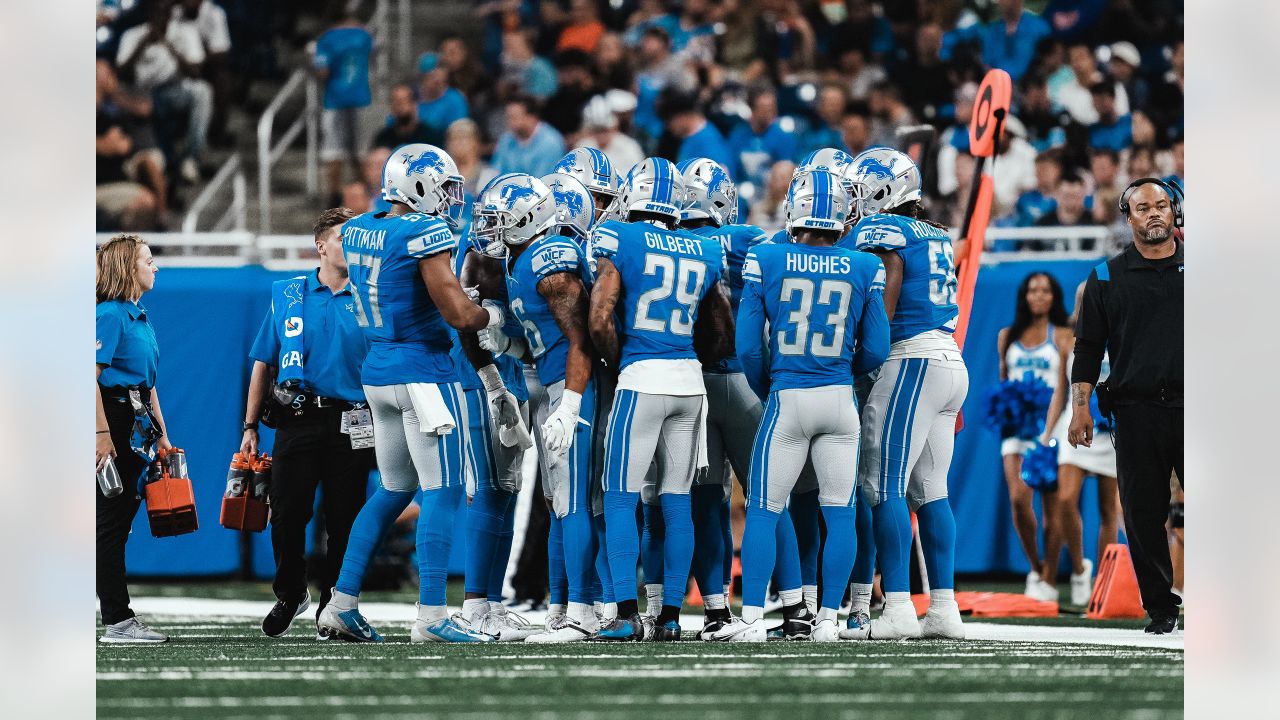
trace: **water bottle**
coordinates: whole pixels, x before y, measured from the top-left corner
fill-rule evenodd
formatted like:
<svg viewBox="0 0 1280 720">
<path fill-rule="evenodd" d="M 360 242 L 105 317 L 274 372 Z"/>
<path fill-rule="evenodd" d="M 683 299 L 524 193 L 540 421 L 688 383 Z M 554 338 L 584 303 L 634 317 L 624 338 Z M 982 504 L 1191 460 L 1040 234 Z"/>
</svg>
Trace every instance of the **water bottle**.
<svg viewBox="0 0 1280 720">
<path fill-rule="evenodd" d="M 272 461 L 269 455 L 263 454 L 253 466 L 253 475 L 252 480 L 253 484 L 252 493 L 255 498 L 264 501 L 268 501 L 271 478 L 271 473 Z"/>
<path fill-rule="evenodd" d="M 144 484 L 150 484 L 160 481 L 163 477 L 163 465 L 161 459 L 157 459 L 148 466 L 145 479 Z"/>
<path fill-rule="evenodd" d="M 123 491 L 123 486 L 113 458 L 108 457 L 103 468 L 96 472 L 97 481 L 100 489 L 105 497 L 110 498 L 120 495 Z"/>
<path fill-rule="evenodd" d="M 233 457 L 227 476 L 226 497 L 239 497 L 243 496 L 252 477 L 251 459 L 246 458 L 242 453 L 236 452 Z"/>
<path fill-rule="evenodd" d="M 185 456 L 185 452 L 179 448 L 170 448 L 164 456 L 164 468 L 170 478 L 179 479 L 188 479 L 187 462 Z"/>
</svg>

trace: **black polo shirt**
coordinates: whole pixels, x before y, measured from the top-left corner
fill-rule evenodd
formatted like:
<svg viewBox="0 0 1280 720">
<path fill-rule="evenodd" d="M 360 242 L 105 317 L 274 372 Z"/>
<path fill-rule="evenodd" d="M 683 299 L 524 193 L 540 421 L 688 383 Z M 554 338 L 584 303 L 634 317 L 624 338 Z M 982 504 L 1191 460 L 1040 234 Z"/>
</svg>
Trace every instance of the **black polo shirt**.
<svg viewBox="0 0 1280 720">
<path fill-rule="evenodd" d="M 1116 392 L 1118 402 L 1149 400 L 1181 406 L 1184 378 L 1184 243 L 1176 240 L 1175 253 L 1168 258 L 1149 260 L 1143 257 L 1131 242 L 1121 253 L 1095 267 L 1087 280 L 1076 325 L 1075 355 L 1070 381 L 1097 384 L 1103 353 L 1109 353 L 1111 370 L 1108 385 Z"/>
</svg>

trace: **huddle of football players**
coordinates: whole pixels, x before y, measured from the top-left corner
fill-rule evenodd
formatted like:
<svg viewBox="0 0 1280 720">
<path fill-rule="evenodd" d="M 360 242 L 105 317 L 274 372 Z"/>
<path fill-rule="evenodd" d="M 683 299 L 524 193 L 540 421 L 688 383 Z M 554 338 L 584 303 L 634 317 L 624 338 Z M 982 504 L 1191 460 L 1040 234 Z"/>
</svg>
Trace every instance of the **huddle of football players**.
<svg viewBox="0 0 1280 720">
<path fill-rule="evenodd" d="M 416 495 L 422 508 L 416 532 L 421 591 L 411 642 L 673 641 L 681 639 L 680 615 L 690 574 L 704 599 L 703 640 L 751 642 L 775 638 L 823 641 L 965 636 L 951 588 L 955 526 L 946 492 L 956 415 L 967 391 L 967 371 L 952 335 L 958 313 L 951 242 L 945 230 L 920 217 L 921 173 L 907 155 L 877 147 L 854 157 L 835 149 L 817 150 L 796 170 L 785 201 L 786 229 L 773 237 L 737 221 L 739 199 L 728 171 L 711 159 L 645 159 L 620 179 L 600 150 L 574 149 L 545 177 L 509 173 L 493 179 L 475 198 L 470 227 L 459 240 L 464 181 L 447 152 L 418 143 L 399 148 L 386 163 L 383 192 L 392 209 L 348 220 L 341 232 L 360 323 L 372 344 L 361 376 L 373 415 L 381 484 L 357 517 L 334 594 L 317 621 L 322 634 L 365 643 L 384 640 L 358 610 L 362 576 L 385 530 Z M 552 523 L 548 544 L 550 600 L 545 627 L 536 627 L 500 602 L 525 454 L 534 450 Z M 741 616 L 733 617 L 729 603 L 733 553 L 730 504 L 734 476 L 746 496 Z M 461 611 L 450 616 L 445 603 L 446 567 L 457 513 L 465 512 L 465 598 Z M 917 517 L 931 593 L 929 610 L 920 622 L 908 593 L 912 510 Z M 887 604 L 881 617 L 869 619 L 871 585 L 878 562 Z M 784 622 L 770 631 L 763 620 L 770 583 L 781 600 Z M 837 610 L 852 587 L 852 613 L 838 628 Z M 647 607 L 638 605 L 638 566 L 642 568 Z"/>
</svg>

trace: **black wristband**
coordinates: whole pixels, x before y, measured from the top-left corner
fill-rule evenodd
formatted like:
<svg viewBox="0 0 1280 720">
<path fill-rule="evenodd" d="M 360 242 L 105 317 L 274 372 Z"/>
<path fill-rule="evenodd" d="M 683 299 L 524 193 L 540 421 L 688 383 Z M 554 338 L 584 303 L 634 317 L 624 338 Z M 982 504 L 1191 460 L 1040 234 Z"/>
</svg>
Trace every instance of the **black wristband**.
<svg viewBox="0 0 1280 720">
<path fill-rule="evenodd" d="M 256 421 L 252 422 L 247 422 L 243 423 L 242 427 L 242 431 L 255 430 L 255 432 L 258 428 L 259 423 Z"/>
</svg>

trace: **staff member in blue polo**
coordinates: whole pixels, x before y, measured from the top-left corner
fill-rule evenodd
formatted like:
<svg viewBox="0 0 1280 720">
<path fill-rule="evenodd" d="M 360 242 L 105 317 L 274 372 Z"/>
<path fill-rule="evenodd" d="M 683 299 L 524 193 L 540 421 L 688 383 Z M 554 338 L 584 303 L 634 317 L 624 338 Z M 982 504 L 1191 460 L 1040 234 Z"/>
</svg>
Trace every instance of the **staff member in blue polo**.
<svg viewBox="0 0 1280 720">
<path fill-rule="evenodd" d="M 369 345 L 356 321 L 340 231 L 342 224 L 356 215 L 348 208 L 327 209 L 312 227 L 321 267 L 309 274 L 273 283 L 272 303 L 249 354 L 254 361 L 243 428 L 242 453 L 257 453 L 259 419 L 276 428 L 270 496 L 271 510 L 271 537 L 276 567 L 273 589 L 278 600 L 262 622 L 262 631 L 273 638 L 286 634 L 294 619 L 310 608 L 305 551 L 306 528 L 312 517 L 317 486 L 321 487 L 328 542 L 323 567 L 311 569 L 321 591 L 318 612 L 327 602 L 345 552 L 352 524 L 365 499 L 368 474 L 375 464 L 372 437 L 372 423 L 360 381 L 360 371 Z"/>
<path fill-rule="evenodd" d="M 96 586 L 105 630 L 101 643 L 165 643 L 169 638 L 139 622 L 131 608 L 125 576 L 125 545 L 141 499 L 138 483 L 157 450 L 170 447 L 155 385 L 159 358 L 158 341 L 139 297 L 154 286 L 157 268 L 146 242 L 134 235 L 118 235 L 101 246 L 96 255 L 96 366 L 98 387 L 96 413 L 96 466 L 100 472 L 110 462 L 114 463 L 125 490 L 108 498 L 98 486 L 96 504 Z"/>
</svg>

